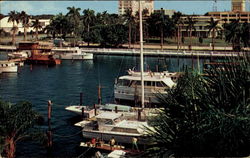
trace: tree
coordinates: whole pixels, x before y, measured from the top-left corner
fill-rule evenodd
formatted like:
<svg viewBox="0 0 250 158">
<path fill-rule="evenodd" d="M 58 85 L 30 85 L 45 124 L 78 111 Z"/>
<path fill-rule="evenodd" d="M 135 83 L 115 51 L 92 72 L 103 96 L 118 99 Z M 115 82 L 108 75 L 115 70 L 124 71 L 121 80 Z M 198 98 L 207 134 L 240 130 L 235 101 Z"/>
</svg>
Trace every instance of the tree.
<svg viewBox="0 0 250 158">
<path fill-rule="evenodd" d="M 93 23 L 95 19 L 95 14 L 94 10 L 86 9 L 84 10 L 83 11 L 83 18 L 82 18 L 84 26 L 86 26 L 87 30 L 86 29 L 87 33 L 87 36 L 89 36 L 85 39 L 89 39 L 87 41 L 88 43 L 88 47 L 89 45 L 90 40 L 89 42 L 89 40 L 90 26 L 94 24 Z"/>
<path fill-rule="evenodd" d="M 181 19 L 182 13 L 180 12 L 175 12 L 173 16 L 172 17 L 173 20 L 175 25 L 176 25 L 177 40 L 177 49 L 179 50 L 181 42 L 181 37 L 182 39 L 181 32 L 181 26 L 183 26 L 184 22 L 182 18 Z"/>
<path fill-rule="evenodd" d="M 38 31 L 43 28 L 42 27 L 41 22 L 39 22 L 39 19 L 34 20 L 36 21 L 32 21 L 32 23 L 31 27 L 33 27 L 35 29 L 36 33 L 36 42 L 38 39 Z"/>
<path fill-rule="evenodd" d="M 28 14 L 27 15 L 25 11 L 22 11 L 19 16 L 19 20 L 20 19 L 22 24 L 24 28 L 24 41 L 28 40 L 27 39 L 26 36 L 27 38 L 27 28 L 29 27 L 29 23 L 30 17 Z"/>
<path fill-rule="evenodd" d="M 75 45 L 75 40 L 77 33 L 78 35 L 80 20 L 80 10 L 82 9 L 78 8 L 75 8 L 74 6 L 72 7 L 68 7 L 66 8 L 70 11 L 65 15 L 69 18 L 70 23 L 72 23 L 73 27 L 74 45 Z"/>
<path fill-rule="evenodd" d="M 8 22 L 12 22 L 13 24 L 13 26 L 11 30 L 12 30 L 12 44 L 15 45 L 15 37 L 17 30 L 18 32 L 18 27 L 17 26 L 19 22 L 19 13 L 15 11 L 10 11 L 12 12 L 8 13 L 9 19 L 8 17 Z M 16 22 L 16 26 L 15 24 Z"/>
<path fill-rule="evenodd" d="M 189 50 L 193 49 L 192 48 L 192 34 L 193 30 L 196 31 L 195 24 L 197 21 L 195 20 L 194 19 L 192 16 L 188 16 L 187 19 L 186 23 L 187 25 L 186 31 L 188 32 L 189 40 Z"/>
<path fill-rule="evenodd" d="M 207 27 L 209 30 L 208 34 L 209 33 L 212 31 L 212 49 L 214 52 L 214 43 L 215 33 L 219 31 L 217 30 L 221 27 L 218 26 L 219 22 L 219 20 L 215 21 L 214 18 L 211 17 L 210 22 L 209 20 L 209 25 Z"/>
<path fill-rule="evenodd" d="M 146 153 L 151 156 L 155 156 L 162 157 L 172 155 L 176 157 L 222 157 L 233 156 L 242 157 L 250 155 L 249 147 L 250 143 L 250 112 L 249 108 L 250 102 L 250 58 L 247 56 L 242 59 L 231 59 L 227 62 L 218 66 L 214 65 L 209 69 L 204 72 L 209 75 L 203 76 L 198 73 L 187 71 L 178 81 L 176 86 L 168 91 L 166 95 L 160 97 L 161 105 L 165 108 L 159 111 L 159 115 L 151 120 L 154 130 L 150 130 L 148 135 L 151 142 L 150 146 Z"/>
<path fill-rule="evenodd" d="M 225 40 L 226 42 L 230 42 L 232 43 L 232 47 L 234 51 L 240 51 L 243 46 L 246 47 L 250 46 L 250 28 L 250 24 L 246 23 L 239 23 L 239 19 L 237 20 L 230 22 L 232 23 L 226 24 L 224 25 L 225 33 Z"/>
<path fill-rule="evenodd" d="M 17 142 L 23 139 L 32 135 L 35 133 L 34 126 L 40 118 L 38 114 L 32 109 L 32 104 L 27 102 L 20 102 L 16 104 L 12 104 L 7 102 L 1 101 L 0 102 L 0 149 L 4 149 L 6 156 L 6 157 L 11 158 L 15 157 L 16 145 Z M 1 154 L 3 152 L 1 151 L 0 151 Z"/>
<path fill-rule="evenodd" d="M 124 16 L 125 18 L 125 22 L 128 26 L 128 36 L 129 48 L 131 48 L 131 39 L 132 27 L 135 23 L 135 16 L 133 14 L 132 9 L 127 9 L 125 12 Z"/>
</svg>

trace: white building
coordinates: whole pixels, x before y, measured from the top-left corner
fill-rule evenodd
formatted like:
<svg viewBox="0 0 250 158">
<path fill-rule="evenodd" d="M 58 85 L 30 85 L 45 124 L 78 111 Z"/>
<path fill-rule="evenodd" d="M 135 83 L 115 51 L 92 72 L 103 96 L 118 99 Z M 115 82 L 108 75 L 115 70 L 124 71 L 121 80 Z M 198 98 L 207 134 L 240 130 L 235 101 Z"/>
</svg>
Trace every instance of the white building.
<svg viewBox="0 0 250 158">
<path fill-rule="evenodd" d="M 13 23 L 12 22 L 8 22 L 8 18 L 10 17 L 5 17 L 1 19 L 0 22 L 0 29 L 2 29 L 6 32 L 12 33 L 11 32 L 11 30 L 13 26 Z M 39 19 L 40 24 L 41 22 L 42 28 L 44 28 L 48 25 L 50 24 L 50 19 Z M 19 32 L 23 33 L 24 32 L 24 28 L 22 24 L 23 23 L 18 23 L 17 25 L 15 21 L 15 24 L 18 28 L 17 34 Z M 31 27 L 28 27 L 27 30 L 27 32 L 30 32 L 32 30 L 34 33 L 35 31 L 35 29 Z M 29 21 L 30 26 L 32 25 L 32 21 L 35 21 L 35 19 L 30 19 L 30 23 Z"/>
<path fill-rule="evenodd" d="M 131 9 L 132 10 L 132 14 L 135 15 L 137 14 L 135 13 L 139 11 L 139 1 L 137 0 L 119 0 L 119 4 L 118 8 L 119 12 L 119 15 L 123 15 L 127 9 Z M 154 0 L 142 0 L 141 2 L 142 6 L 142 10 L 145 9 L 147 9 L 149 13 L 149 16 L 152 12 L 153 14 L 154 6 Z"/>
</svg>

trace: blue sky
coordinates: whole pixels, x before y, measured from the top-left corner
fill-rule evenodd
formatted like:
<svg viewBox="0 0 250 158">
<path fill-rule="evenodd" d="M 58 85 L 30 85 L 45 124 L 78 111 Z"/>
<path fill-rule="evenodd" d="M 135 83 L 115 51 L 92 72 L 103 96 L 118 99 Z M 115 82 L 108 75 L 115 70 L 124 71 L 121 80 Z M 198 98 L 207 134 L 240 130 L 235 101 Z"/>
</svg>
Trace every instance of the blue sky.
<svg viewBox="0 0 250 158">
<path fill-rule="evenodd" d="M 102 12 L 106 10 L 110 13 L 118 13 L 118 1 L 100 1 L 94 0 L 96 1 L 0 1 L 0 12 L 3 14 L 7 14 L 13 10 L 20 11 L 24 10 L 29 14 L 35 15 L 44 14 L 57 14 L 61 12 L 64 14 L 68 13 L 66 7 L 73 6 L 78 7 L 83 10 L 89 8 L 94 10 L 97 12 Z M 154 2 L 155 9 L 161 9 L 159 8 L 169 9 L 173 9 L 177 11 L 180 11 L 186 14 L 203 14 L 209 11 L 213 10 L 213 0 L 194 1 L 190 1 L 186 0 L 185 1 L 177 0 L 178 1 L 173 0 L 157 1 Z M 231 4 L 230 0 L 217 0 L 217 11 L 227 11 L 231 10 Z M 249 4 L 247 4 L 247 10 L 249 10 Z"/>
</svg>

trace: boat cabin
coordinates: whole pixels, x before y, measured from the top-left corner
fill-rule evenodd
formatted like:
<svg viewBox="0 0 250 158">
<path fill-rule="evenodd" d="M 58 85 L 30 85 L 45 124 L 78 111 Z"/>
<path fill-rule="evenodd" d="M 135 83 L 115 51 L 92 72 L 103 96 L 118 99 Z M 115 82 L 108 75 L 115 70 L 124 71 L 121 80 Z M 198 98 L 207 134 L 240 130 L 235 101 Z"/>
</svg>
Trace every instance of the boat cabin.
<svg viewBox="0 0 250 158">
<path fill-rule="evenodd" d="M 96 116 L 96 118 L 98 126 L 98 130 L 102 131 L 103 130 L 111 130 L 113 128 L 113 124 L 114 125 L 121 121 L 122 114 L 121 113 L 107 112 L 103 112 Z"/>
</svg>

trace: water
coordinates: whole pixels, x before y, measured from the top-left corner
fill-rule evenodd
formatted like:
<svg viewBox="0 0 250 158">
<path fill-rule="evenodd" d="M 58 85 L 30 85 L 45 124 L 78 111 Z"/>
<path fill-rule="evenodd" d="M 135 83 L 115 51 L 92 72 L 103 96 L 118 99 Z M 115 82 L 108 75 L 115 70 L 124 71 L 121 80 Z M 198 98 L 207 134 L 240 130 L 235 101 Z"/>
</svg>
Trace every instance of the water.
<svg viewBox="0 0 250 158">
<path fill-rule="evenodd" d="M 30 70 L 30 66 L 26 65 L 20 68 L 19 74 L 13 73 L 0 74 L 0 98 L 6 101 L 17 102 L 22 100 L 29 101 L 34 105 L 34 109 L 46 118 L 47 114 L 47 101 L 52 100 L 53 104 L 52 109 L 53 145 L 53 150 L 50 157 L 72 157 L 80 155 L 83 151 L 78 147 L 83 138 L 79 132 L 81 129 L 73 126 L 76 114 L 69 112 L 64 109 L 66 106 L 79 103 L 79 93 L 83 92 L 83 101 L 85 105 L 92 105 L 97 103 L 97 90 L 99 83 L 102 87 L 102 103 L 113 102 L 113 85 L 115 80 L 118 76 L 126 74 L 126 70 L 140 64 L 139 63 L 139 57 L 111 56 L 96 56 L 94 60 L 84 61 L 63 61 L 62 64 L 54 67 L 40 66 L 33 66 L 32 71 Z M 159 70 L 167 70 L 171 72 L 180 71 L 186 65 L 191 66 L 191 59 L 186 59 L 147 57 L 145 60 L 145 69 L 149 68 L 153 71 L 155 71 L 157 65 L 159 65 Z M 47 152 L 43 146 L 33 142 L 25 141 L 17 145 L 17 157 L 42 157 L 47 156 Z M 6 53 L 0 53 L 0 59 L 6 58 Z M 47 130 L 46 125 L 42 129 Z M 195 59 L 195 66 L 197 66 L 197 62 Z M 71 137 L 65 137 L 65 136 L 75 135 Z M 204 61 L 200 60 L 201 65 Z"/>
</svg>

